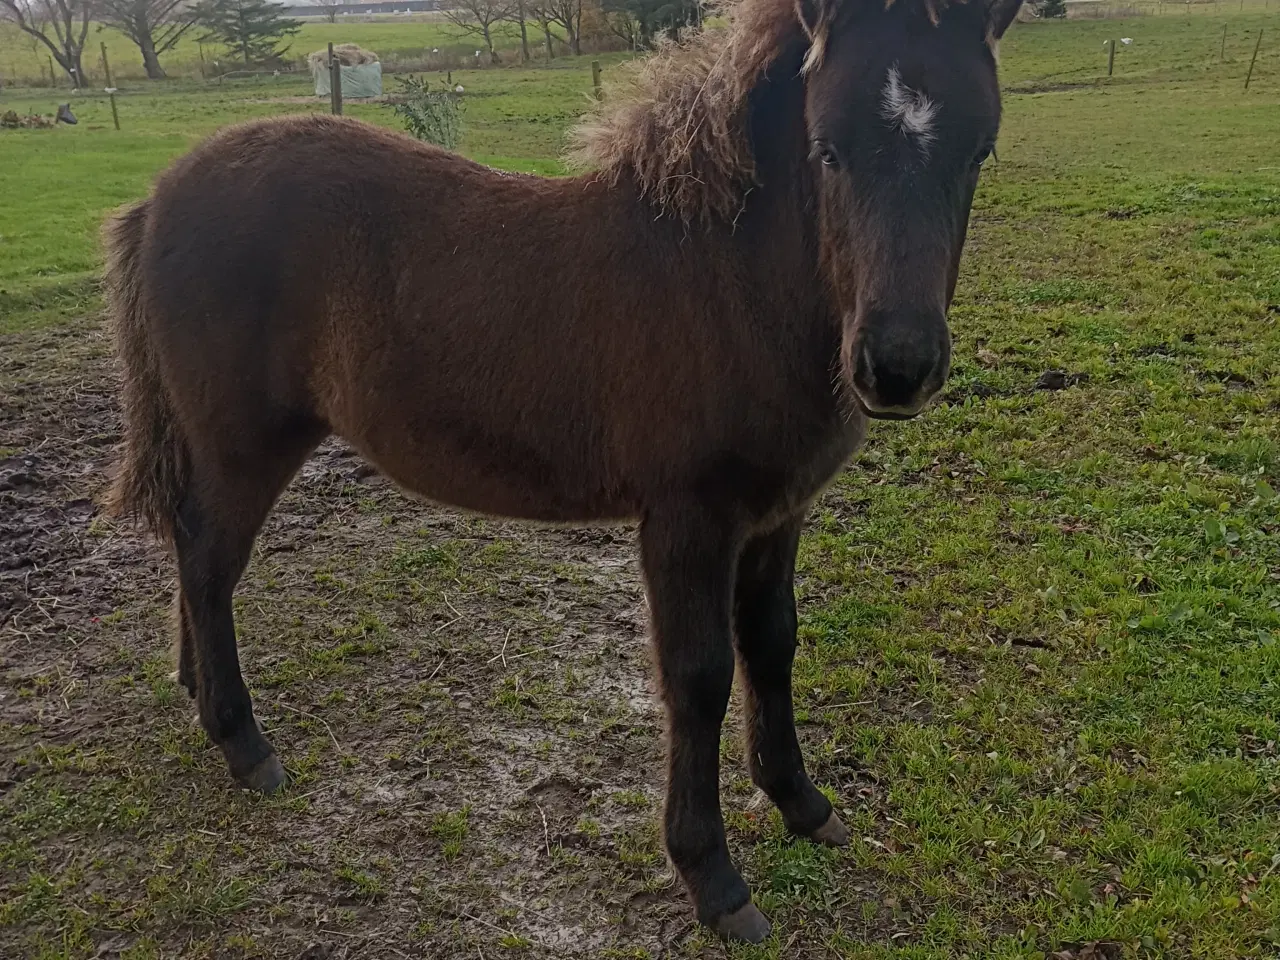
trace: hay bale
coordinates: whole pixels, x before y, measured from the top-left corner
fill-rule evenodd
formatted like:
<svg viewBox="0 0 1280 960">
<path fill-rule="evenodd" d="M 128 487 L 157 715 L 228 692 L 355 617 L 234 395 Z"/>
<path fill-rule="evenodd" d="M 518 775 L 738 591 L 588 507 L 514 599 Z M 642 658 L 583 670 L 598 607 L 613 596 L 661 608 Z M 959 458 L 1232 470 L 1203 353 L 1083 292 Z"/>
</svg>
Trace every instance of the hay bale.
<svg viewBox="0 0 1280 960">
<path fill-rule="evenodd" d="M 378 57 L 374 52 L 366 50 L 353 43 L 334 44 L 334 56 L 342 66 L 361 66 L 378 62 Z M 312 52 L 307 59 L 312 72 L 326 68 L 328 64 L 328 48 Z"/>
</svg>

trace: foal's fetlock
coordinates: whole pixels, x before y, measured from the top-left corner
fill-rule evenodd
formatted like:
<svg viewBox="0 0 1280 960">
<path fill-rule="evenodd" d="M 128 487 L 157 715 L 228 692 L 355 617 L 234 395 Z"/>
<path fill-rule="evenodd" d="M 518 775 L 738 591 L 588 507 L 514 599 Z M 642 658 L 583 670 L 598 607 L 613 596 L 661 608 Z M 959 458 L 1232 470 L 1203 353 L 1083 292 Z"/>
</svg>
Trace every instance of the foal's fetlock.
<svg viewBox="0 0 1280 960">
<path fill-rule="evenodd" d="M 772 793 L 787 830 L 793 835 L 831 846 L 842 846 L 848 843 L 849 834 L 830 801 L 811 782 L 802 787 Z"/>
<path fill-rule="evenodd" d="M 168 679 L 172 682 L 182 687 L 187 693 L 190 699 L 195 700 L 197 696 L 195 680 L 189 673 L 185 674 L 183 670 L 180 668 L 170 672 Z"/>
<path fill-rule="evenodd" d="M 827 798 L 815 790 L 814 795 L 808 802 L 796 805 L 800 809 L 783 810 L 783 820 L 789 831 L 795 836 L 834 846 L 844 846 L 848 841 L 850 835 Z"/>
</svg>

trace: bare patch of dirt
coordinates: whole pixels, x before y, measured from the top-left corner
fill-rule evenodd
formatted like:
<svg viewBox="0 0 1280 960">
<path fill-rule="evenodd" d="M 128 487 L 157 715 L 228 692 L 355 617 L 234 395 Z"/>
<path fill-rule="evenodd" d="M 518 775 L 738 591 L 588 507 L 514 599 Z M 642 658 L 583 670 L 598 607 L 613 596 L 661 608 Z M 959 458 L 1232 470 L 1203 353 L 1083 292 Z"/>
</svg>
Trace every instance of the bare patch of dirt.
<svg viewBox="0 0 1280 960">
<path fill-rule="evenodd" d="M 96 325 L 87 324 L 6 343 L 0 369 L 0 718 L 0 874 L 8 921 L 0 926 L 0 955 L 27 955 L 46 943 L 68 943 L 74 954 L 311 957 L 384 956 L 595 956 L 610 948 L 667 953 L 698 935 L 659 845 L 661 719 L 649 680 L 642 593 L 629 530 L 543 530 L 449 513 L 403 496 L 339 444 L 329 443 L 306 465 L 269 522 L 237 598 L 242 658 L 260 716 L 294 779 L 283 795 L 261 799 L 236 790 L 172 679 L 167 612 L 174 578 L 168 558 L 138 533 L 104 518 L 96 506 L 120 427 L 106 339 Z"/>
</svg>

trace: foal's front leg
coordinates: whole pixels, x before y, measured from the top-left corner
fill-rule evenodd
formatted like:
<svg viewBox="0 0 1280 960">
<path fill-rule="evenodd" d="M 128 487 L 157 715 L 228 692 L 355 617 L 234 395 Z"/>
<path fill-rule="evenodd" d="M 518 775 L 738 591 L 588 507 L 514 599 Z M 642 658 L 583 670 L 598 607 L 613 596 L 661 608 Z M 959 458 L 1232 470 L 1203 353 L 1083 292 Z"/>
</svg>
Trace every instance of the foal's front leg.
<svg viewBox="0 0 1280 960">
<path fill-rule="evenodd" d="M 775 532 L 752 539 L 745 548 L 738 566 L 734 618 L 735 634 L 745 676 L 747 752 L 752 779 L 778 807 L 787 828 L 794 834 L 835 846 L 847 844 L 850 835 L 825 796 L 815 787 L 806 772 L 795 729 L 792 696 L 792 668 L 796 643 L 797 622 L 794 595 L 794 568 L 801 523 L 798 519 Z"/>
<path fill-rule="evenodd" d="M 657 664 L 668 721 L 668 775 L 665 829 L 666 848 L 691 897 L 699 920 L 728 937 L 758 942 L 768 936 L 769 923 L 751 902 L 749 889 L 730 861 L 720 807 L 718 774 L 720 731 L 732 687 L 734 667 L 731 621 L 735 566 L 742 539 L 736 526 L 707 510 L 691 506 L 654 511 L 645 518 L 640 534 L 642 562 L 648 585 Z"/>
</svg>

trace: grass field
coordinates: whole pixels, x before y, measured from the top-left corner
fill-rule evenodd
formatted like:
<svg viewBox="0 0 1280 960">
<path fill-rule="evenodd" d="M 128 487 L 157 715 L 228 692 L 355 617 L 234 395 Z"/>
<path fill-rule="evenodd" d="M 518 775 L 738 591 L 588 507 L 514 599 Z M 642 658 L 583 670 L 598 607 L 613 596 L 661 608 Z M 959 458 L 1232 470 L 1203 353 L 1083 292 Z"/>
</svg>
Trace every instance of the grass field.
<svg viewBox="0 0 1280 960">
<path fill-rule="evenodd" d="M 817 509 L 801 549 L 802 637 L 795 692 L 812 773 L 837 799 L 857 838 L 846 852 L 792 842 L 745 777 L 736 735 L 725 729 L 723 787 L 734 855 L 778 934 L 766 947 L 729 949 L 734 958 L 1275 957 L 1280 950 L 1280 76 L 1280 12 L 1204 15 L 1016 26 L 1001 46 L 1006 125 L 979 192 L 953 318 L 957 363 L 944 401 L 916 422 L 883 425 Z M 693 957 L 727 952 L 694 927 L 659 846 L 660 722 L 647 685 L 642 596 L 628 535 L 547 531 L 459 516 L 408 501 L 332 446 L 309 463 L 267 529 L 238 598 L 244 664 L 264 720 L 295 781 L 281 797 L 236 793 L 168 675 L 166 611 L 172 569 L 160 554 L 92 508 L 119 423 L 100 315 L 95 229 L 108 208 L 140 195 L 165 162 L 226 121 L 288 110 L 321 109 L 293 78 L 211 88 L 179 83 L 128 90 L 116 134 L 104 99 L 80 99 L 78 128 L 0 133 L 0 776 L 0 957 Z M 468 73 L 464 152 L 499 166 L 556 174 L 563 133 L 591 89 L 588 67 L 568 60 L 556 68 Z M 48 92 L 3 90 L 0 108 L 51 110 Z M 1108 82 L 1102 39 L 1129 36 Z M 1265 43 L 1248 93 L 1242 78 L 1260 26 Z M 352 105 L 351 113 L 389 124 L 386 107 Z M 1067 372 L 1065 389 L 1036 389 L 1049 370 Z"/>
<path fill-rule="evenodd" d="M 208 86 L 179 83 L 144 85 L 119 99 L 121 133 L 114 132 L 106 97 L 83 97 L 73 102 L 81 124 L 53 131 L 15 131 L 0 139 L 0 189 L 7 200 L 0 208 L 0 323 L 0 331 L 42 322 L 47 310 L 62 316 L 79 316 L 96 293 L 96 232 L 104 211 L 142 194 L 157 170 L 220 126 L 240 120 L 286 112 L 328 110 L 328 102 L 315 99 L 308 80 L 284 76 Z M 564 171 L 560 159 L 565 128 L 588 107 L 591 85 L 590 62 L 579 58 L 538 70 L 458 71 L 453 78 L 466 89 L 463 150 L 480 161 L 515 170 L 552 174 Z M 1 91 L 0 107 L 51 114 L 59 98 L 44 90 Z M 388 105 L 348 102 L 346 114 L 390 125 L 396 121 Z M 387 78 L 387 90 L 394 90 L 394 80 Z M 604 58 L 611 66 L 619 58 Z"/>
<path fill-rule="evenodd" d="M 451 67 L 457 59 L 471 58 L 479 47 L 478 38 L 438 18 L 419 17 L 375 17 L 354 22 L 329 23 L 314 19 L 303 20 L 300 32 L 287 39 L 286 60 L 298 61 L 329 43 L 357 42 L 376 53 L 390 66 L 401 60 L 417 63 L 429 59 L 436 48 Z M 48 83 L 48 51 L 8 23 L 0 23 L 0 77 L 9 82 Z M 146 78 L 137 46 L 112 27 L 94 26 L 83 62 L 94 86 L 104 85 L 99 45 L 105 42 L 116 79 L 141 80 Z M 160 59 L 170 78 L 201 78 L 201 49 L 194 29 Z M 495 44 L 509 62 L 519 58 L 519 27 L 504 23 L 494 27 Z M 209 77 L 236 66 L 237 60 L 216 44 L 204 44 L 205 70 Z M 537 27 L 530 32 L 531 48 L 541 56 L 537 43 L 540 38 Z M 61 74 L 56 80 L 63 89 L 71 86 L 67 77 Z"/>
</svg>

